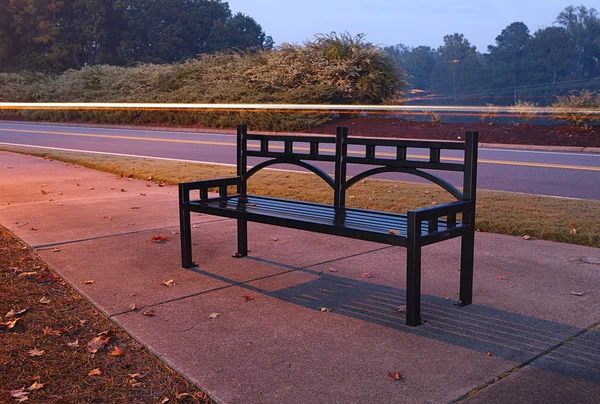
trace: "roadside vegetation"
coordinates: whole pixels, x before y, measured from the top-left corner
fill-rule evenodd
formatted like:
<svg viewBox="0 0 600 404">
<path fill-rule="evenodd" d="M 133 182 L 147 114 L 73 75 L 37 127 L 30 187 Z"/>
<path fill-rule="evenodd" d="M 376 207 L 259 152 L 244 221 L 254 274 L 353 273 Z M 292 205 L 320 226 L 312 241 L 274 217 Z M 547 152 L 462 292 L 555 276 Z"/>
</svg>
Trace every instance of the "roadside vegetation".
<svg viewBox="0 0 600 404">
<path fill-rule="evenodd" d="M 596 247 L 600 247 L 600 201 L 550 197 L 497 191 L 479 190 L 478 195 L 476 225 L 477 231 L 519 236 L 528 239 L 540 239 Z M 153 181 L 174 184 L 185 181 L 235 176 L 235 167 L 89 154 L 74 152 L 41 150 L 5 146 L 0 149 L 54 159 L 124 176 L 146 180 L 151 177 Z M 452 196 L 435 185 L 413 183 L 370 178 L 359 183 L 349 189 L 347 193 L 347 206 L 404 213 L 408 210 L 453 201 Z M 332 191 L 318 176 L 303 173 L 263 170 L 249 180 L 249 193 L 309 201 L 332 203 Z"/>
<path fill-rule="evenodd" d="M 123 67 L 103 65 L 85 67 L 79 70 L 69 70 L 56 76 L 39 73 L 0 73 L 0 101 L 11 102 L 123 102 L 146 103 L 233 103 L 350 104 L 378 104 L 398 101 L 407 78 L 387 54 L 360 36 L 333 33 L 326 35 L 319 35 L 301 45 L 285 44 L 273 50 L 263 49 L 225 52 L 202 55 L 197 59 L 175 64 L 144 64 L 132 67 Z M 88 121 L 100 123 L 194 125 L 213 128 L 234 127 L 242 122 L 261 130 L 292 131 L 315 127 L 332 118 L 332 114 L 314 114 L 306 113 L 284 114 L 273 112 L 255 113 L 221 112 L 95 111 L 21 111 L 25 118 L 35 120 L 68 121 Z"/>
<path fill-rule="evenodd" d="M 177 374 L 98 311 L 50 268 L 34 251 L 0 225 L 0 342 L 0 402 L 67 403 L 125 402 L 138 403 L 212 403 L 206 394 Z"/>
</svg>

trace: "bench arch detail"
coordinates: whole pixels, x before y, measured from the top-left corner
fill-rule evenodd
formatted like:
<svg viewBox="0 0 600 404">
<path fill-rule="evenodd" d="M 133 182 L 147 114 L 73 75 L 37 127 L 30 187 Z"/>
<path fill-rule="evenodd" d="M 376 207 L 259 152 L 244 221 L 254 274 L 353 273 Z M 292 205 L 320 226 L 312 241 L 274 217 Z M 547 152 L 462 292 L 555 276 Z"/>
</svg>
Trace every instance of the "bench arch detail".
<svg viewBox="0 0 600 404">
<path fill-rule="evenodd" d="M 289 164 L 299 166 L 308 170 L 319 176 L 322 179 L 333 189 L 335 189 L 335 180 L 330 176 L 322 170 L 317 167 L 313 165 L 300 160 L 294 159 L 277 158 L 277 159 L 268 160 L 260 163 L 256 165 L 246 173 L 246 179 L 249 178 L 257 172 L 264 168 L 277 164 Z"/>
</svg>

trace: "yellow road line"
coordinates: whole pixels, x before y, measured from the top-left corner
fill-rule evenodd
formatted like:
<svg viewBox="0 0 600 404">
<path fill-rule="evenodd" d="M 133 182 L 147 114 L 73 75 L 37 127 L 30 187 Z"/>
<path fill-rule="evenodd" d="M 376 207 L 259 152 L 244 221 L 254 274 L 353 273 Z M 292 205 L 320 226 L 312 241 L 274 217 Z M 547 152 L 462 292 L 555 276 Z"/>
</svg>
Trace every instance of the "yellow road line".
<svg viewBox="0 0 600 404">
<path fill-rule="evenodd" d="M 151 137 L 139 137 L 116 135 L 107 135 L 79 133 L 42 131 L 30 130 L 6 129 L 0 128 L 0 131 L 8 132 L 29 133 L 69 136 L 112 139 L 142 141 L 149 141 L 171 143 L 175 143 L 207 145 L 235 147 L 236 143 L 177 139 L 166 139 Z M 600 167 L 570 165 L 546 163 L 539 163 L 512 161 L 482 159 L 478 159 L 479 163 L 503 165 L 508 165 L 528 167 L 565 169 L 585 171 L 600 171 Z M 450 157 L 443 157 L 442 161 L 449 161 L 462 162 L 462 158 Z M 379 152 L 376 155 L 380 157 L 395 157 L 396 155 L 392 153 Z M 428 159 L 430 156 L 422 155 L 408 155 L 409 158 L 424 159 Z M 310 148 L 300 147 L 295 147 L 294 150 L 310 151 Z M 349 151 L 349 154 L 364 155 L 364 152 L 356 151 Z M 272 145 L 270 148 L 283 149 L 283 146 Z M 326 152 L 334 153 L 334 149 L 321 149 Z"/>
</svg>

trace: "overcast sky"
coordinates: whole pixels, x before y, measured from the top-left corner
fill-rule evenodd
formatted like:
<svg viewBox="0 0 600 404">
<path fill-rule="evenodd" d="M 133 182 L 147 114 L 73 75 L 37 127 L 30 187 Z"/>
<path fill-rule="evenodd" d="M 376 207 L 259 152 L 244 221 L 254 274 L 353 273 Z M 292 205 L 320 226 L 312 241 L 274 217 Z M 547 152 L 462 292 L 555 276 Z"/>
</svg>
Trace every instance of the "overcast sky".
<svg viewBox="0 0 600 404">
<path fill-rule="evenodd" d="M 594 4 L 580 0 L 573 3 L 565 0 L 355 0 L 227 0 L 233 13 L 241 12 L 252 17 L 260 24 L 267 34 L 272 36 L 277 45 L 283 42 L 300 43 L 311 38 L 317 33 L 342 32 L 347 31 L 353 35 L 363 33 L 367 35 L 367 40 L 378 45 L 392 45 L 400 43 L 411 46 L 427 45 L 436 48 L 442 44 L 444 35 L 457 32 L 462 34 L 481 52 L 487 52 L 487 46 L 495 43 L 495 39 L 503 29 L 513 22 L 522 21 L 528 26 L 532 34 L 538 29 L 553 25 L 558 15 L 566 6 L 583 4 L 590 8 Z"/>
</svg>

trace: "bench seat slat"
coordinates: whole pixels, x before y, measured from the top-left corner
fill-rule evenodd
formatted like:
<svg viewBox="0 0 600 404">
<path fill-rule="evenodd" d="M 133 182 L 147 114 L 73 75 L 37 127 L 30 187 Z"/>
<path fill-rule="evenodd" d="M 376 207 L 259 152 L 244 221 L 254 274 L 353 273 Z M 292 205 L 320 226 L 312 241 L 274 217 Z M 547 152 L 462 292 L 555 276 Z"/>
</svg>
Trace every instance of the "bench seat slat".
<svg viewBox="0 0 600 404">
<path fill-rule="evenodd" d="M 333 206 L 299 201 L 248 195 L 245 203 L 240 201 L 238 196 L 231 196 L 224 200 L 214 199 L 206 201 L 191 201 L 188 205 L 190 211 L 206 213 L 230 213 L 229 217 L 236 217 L 236 213 L 246 215 L 270 217 L 335 228 L 380 234 L 400 238 L 407 238 L 407 215 L 388 212 L 373 211 L 353 208 L 344 208 L 339 210 L 337 215 Z M 424 220 L 421 226 L 422 235 L 425 236 L 429 234 L 428 222 Z M 438 232 L 447 230 L 446 220 L 439 219 Z M 398 233 L 393 234 L 391 230 Z"/>
</svg>

